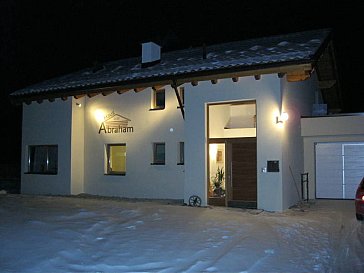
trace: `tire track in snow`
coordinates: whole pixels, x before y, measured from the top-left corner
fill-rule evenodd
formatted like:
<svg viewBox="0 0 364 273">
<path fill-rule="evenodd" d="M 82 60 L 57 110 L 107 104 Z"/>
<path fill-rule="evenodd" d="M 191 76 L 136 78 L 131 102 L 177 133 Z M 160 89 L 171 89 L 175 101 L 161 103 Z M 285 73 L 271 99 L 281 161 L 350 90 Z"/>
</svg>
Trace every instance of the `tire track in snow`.
<svg viewBox="0 0 364 273">
<path fill-rule="evenodd" d="M 214 244 L 209 247 L 203 247 L 203 249 L 199 251 L 195 254 L 193 259 L 190 260 L 188 264 L 185 264 L 172 269 L 170 268 L 166 270 L 160 271 L 160 273 L 177 272 L 215 272 L 218 270 L 214 266 L 217 262 L 225 256 L 231 251 L 245 239 L 249 236 L 243 236 L 239 233 L 240 234 L 226 235 L 221 236 L 221 240 L 227 240 L 222 242 L 221 241 Z M 235 240 L 238 236 L 239 240 Z M 214 248 L 213 252 L 210 248 Z"/>
<path fill-rule="evenodd" d="M 57 253 L 57 259 L 48 262 L 65 264 L 73 271 L 78 271 L 79 268 L 89 268 L 91 272 L 95 268 L 103 267 L 107 271 L 113 268 L 124 271 L 127 267 L 120 265 L 108 264 L 109 257 L 118 257 L 120 258 L 126 254 L 121 253 L 116 249 L 111 248 L 114 240 L 118 240 L 126 235 L 119 229 L 126 229 L 132 231 L 145 222 L 142 220 L 144 214 L 137 210 L 124 209 L 115 213 L 118 216 L 95 212 L 91 214 L 84 210 L 69 216 L 61 216 L 57 221 L 62 221 L 72 219 L 77 226 L 77 234 L 72 234 L 78 236 L 70 236 L 74 239 L 69 242 L 69 246 L 74 245 L 65 250 L 63 249 Z M 63 229 L 57 231 L 57 237 L 64 238 L 69 237 L 71 230 Z M 80 259 L 82 262 L 80 265 Z"/>
<path fill-rule="evenodd" d="M 335 251 L 334 258 L 334 270 L 337 270 L 337 272 L 356 273 L 364 272 L 364 261 L 363 257 L 364 241 L 364 223 L 359 222 L 355 219 L 344 219 L 340 216 L 340 221 L 341 225 L 340 229 L 337 234 L 334 235 L 334 238 L 341 238 L 335 242 L 334 247 Z"/>
</svg>

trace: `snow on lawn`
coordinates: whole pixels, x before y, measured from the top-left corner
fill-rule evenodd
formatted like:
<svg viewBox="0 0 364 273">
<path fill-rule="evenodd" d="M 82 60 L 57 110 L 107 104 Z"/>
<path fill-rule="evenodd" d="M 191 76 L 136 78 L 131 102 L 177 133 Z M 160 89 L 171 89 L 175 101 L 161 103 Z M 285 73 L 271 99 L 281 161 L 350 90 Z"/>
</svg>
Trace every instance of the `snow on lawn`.
<svg viewBox="0 0 364 273">
<path fill-rule="evenodd" d="M 364 272 L 364 224 L 355 219 L 354 204 L 352 200 L 320 200 L 279 213 L 218 207 L 201 208 L 151 202 L 137 202 L 108 198 L 99 198 L 11 195 L 0 195 L 0 272 L 346 272 Z"/>
</svg>

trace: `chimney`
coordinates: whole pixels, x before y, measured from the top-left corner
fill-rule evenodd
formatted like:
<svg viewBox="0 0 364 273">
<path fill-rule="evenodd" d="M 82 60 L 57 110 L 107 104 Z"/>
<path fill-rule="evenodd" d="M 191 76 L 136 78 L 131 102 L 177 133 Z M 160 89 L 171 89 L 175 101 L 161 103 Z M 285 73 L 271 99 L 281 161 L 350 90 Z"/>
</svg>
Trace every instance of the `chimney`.
<svg viewBox="0 0 364 273">
<path fill-rule="evenodd" d="M 149 42 L 145 43 L 142 43 L 142 65 L 141 63 L 142 68 L 153 66 L 161 61 L 161 48 L 160 46 L 153 42 Z"/>
</svg>

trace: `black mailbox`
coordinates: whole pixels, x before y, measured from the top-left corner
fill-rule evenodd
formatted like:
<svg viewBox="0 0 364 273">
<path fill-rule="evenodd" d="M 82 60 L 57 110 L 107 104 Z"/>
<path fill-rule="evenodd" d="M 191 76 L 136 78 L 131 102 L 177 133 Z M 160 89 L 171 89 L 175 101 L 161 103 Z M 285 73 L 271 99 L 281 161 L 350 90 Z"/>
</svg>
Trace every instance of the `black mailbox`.
<svg viewBox="0 0 364 273">
<path fill-rule="evenodd" d="M 269 160 L 271 161 L 267 161 L 267 172 L 279 172 L 279 161 L 277 160 Z"/>
</svg>

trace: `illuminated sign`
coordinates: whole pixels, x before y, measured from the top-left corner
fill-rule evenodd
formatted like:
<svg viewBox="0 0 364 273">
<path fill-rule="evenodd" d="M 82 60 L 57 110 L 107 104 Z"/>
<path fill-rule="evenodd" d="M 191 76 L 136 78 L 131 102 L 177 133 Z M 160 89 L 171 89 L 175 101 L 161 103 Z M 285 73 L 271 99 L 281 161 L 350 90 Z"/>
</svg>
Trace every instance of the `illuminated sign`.
<svg viewBox="0 0 364 273">
<path fill-rule="evenodd" d="M 132 126 L 128 126 L 128 124 L 131 120 L 118 114 L 116 114 L 113 110 L 112 112 L 104 117 L 104 121 L 100 125 L 98 133 L 101 134 L 101 133 L 110 134 L 127 133 L 131 133 L 135 130 Z"/>
</svg>

